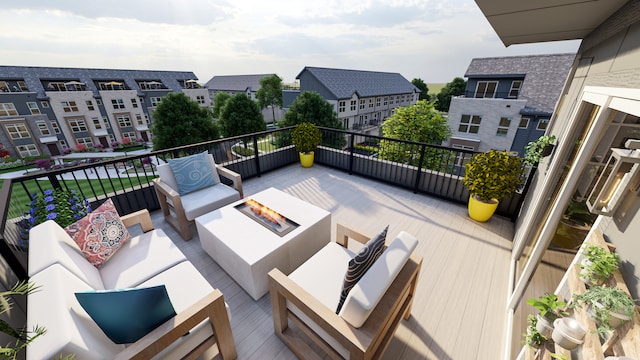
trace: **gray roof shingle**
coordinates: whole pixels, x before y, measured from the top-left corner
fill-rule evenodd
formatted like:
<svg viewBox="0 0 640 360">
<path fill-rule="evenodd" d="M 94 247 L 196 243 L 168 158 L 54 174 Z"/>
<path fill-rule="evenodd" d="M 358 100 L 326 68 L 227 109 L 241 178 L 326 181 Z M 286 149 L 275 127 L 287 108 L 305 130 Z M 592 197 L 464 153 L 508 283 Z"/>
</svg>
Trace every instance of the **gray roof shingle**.
<svg viewBox="0 0 640 360">
<path fill-rule="evenodd" d="M 260 80 L 264 77 L 274 75 L 272 74 L 257 74 L 253 75 L 221 75 L 212 77 L 205 85 L 210 90 L 221 91 L 244 92 L 249 88 L 253 91 L 257 91 L 260 87 Z"/>
<path fill-rule="evenodd" d="M 305 67 L 296 78 L 300 78 L 301 74 L 308 72 L 327 88 L 337 99 L 351 98 L 354 93 L 357 93 L 359 97 L 371 97 L 385 95 L 404 94 L 419 90 L 408 80 L 398 73 L 337 69 L 313 67 Z"/>
</svg>

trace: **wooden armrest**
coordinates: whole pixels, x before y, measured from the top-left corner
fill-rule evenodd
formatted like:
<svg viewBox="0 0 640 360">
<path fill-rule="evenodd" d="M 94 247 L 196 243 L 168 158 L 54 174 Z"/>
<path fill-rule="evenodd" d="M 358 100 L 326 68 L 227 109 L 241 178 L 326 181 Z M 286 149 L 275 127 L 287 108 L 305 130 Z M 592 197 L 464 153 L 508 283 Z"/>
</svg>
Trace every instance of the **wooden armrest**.
<svg viewBox="0 0 640 360">
<path fill-rule="evenodd" d="M 354 328 L 336 314 L 334 310 L 328 308 L 278 269 L 275 268 L 268 273 L 269 280 L 270 296 L 278 303 L 272 311 L 273 316 L 280 316 L 280 310 L 286 311 L 286 302 L 289 301 L 315 322 L 321 328 L 347 348 L 361 342 L 354 334 Z M 286 317 L 278 321 L 287 321 Z M 284 309 L 276 309 L 280 307 Z"/>
<path fill-rule="evenodd" d="M 244 198 L 243 193 L 241 175 L 238 173 L 226 168 L 221 165 L 216 165 L 216 169 L 219 175 L 223 177 L 232 181 L 233 183 L 233 187 L 239 192 L 240 198 Z"/>
<path fill-rule="evenodd" d="M 178 192 L 171 188 L 168 184 L 164 182 L 159 178 L 155 178 L 153 179 L 154 185 L 158 191 L 167 197 L 171 198 L 172 200 L 178 198 L 180 196 Z"/>
<path fill-rule="evenodd" d="M 360 232 L 347 227 L 337 222 L 336 227 L 336 242 L 346 248 L 348 247 L 348 241 L 350 238 L 360 243 L 364 244 L 369 241 L 371 237 L 363 234 Z"/>
<path fill-rule="evenodd" d="M 129 227 L 138 224 L 140 225 L 143 232 L 147 232 L 155 229 L 149 213 L 147 209 L 143 209 L 136 212 L 126 215 L 120 217 L 121 220 L 125 226 L 125 227 Z"/>
<path fill-rule="evenodd" d="M 217 289 L 190 307 L 166 322 L 118 354 L 115 359 L 149 359 L 156 355 L 184 335 L 207 318 L 210 320 L 220 353 L 224 359 L 235 359 L 237 355 L 227 312 L 222 293 Z"/>
</svg>

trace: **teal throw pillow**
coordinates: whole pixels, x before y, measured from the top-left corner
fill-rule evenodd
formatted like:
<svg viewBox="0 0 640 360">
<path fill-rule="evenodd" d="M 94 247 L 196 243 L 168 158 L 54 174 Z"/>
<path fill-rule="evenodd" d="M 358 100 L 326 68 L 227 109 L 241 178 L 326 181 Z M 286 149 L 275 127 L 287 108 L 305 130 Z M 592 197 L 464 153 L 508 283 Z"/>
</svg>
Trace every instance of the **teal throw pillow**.
<svg viewBox="0 0 640 360">
<path fill-rule="evenodd" d="M 162 324 L 176 315 L 164 285 L 154 287 L 110 290 L 79 292 L 74 294 L 80 304 L 107 336 L 116 344 L 123 344 L 135 342 Z"/>
<path fill-rule="evenodd" d="M 380 256 L 384 250 L 384 247 L 389 226 L 387 225 L 381 233 L 369 240 L 361 250 L 349 262 L 347 272 L 346 272 L 338 305 L 336 311 L 338 315 L 350 291 L 364 275 L 366 272 Z"/>
<path fill-rule="evenodd" d="M 180 158 L 172 159 L 167 160 L 176 180 L 179 194 L 184 195 L 197 190 L 217 184 L 217 180 L 214 176 L 209 157 L 207 152 L 201 153 Z"/>
</svg>

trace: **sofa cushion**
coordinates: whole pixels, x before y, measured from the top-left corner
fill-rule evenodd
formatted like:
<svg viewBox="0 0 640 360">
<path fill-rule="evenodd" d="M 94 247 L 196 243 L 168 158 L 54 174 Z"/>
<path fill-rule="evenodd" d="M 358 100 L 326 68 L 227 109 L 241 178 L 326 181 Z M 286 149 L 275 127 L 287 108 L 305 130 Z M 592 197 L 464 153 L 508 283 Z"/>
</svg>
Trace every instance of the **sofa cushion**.
<svg viewBox="0 0 640 360">
<path fill-rule="evenodd" d="M 353 252 L 334 242 L 330 242 L 299 267 L 291 273 L 288 277 L 319 301 L 330 309 L 335 309 L 340 299 L 340 292 L 343 285 L 344 275 L 347 269 L 349 260 L 355 255 Z"/>
<path fill-rule="evenodd" d="M 209 159 L 209 155 L 206 151 L 202 153 L 196 154 L 180 158 L 172 159 L 167 160 L 177 184 L 177 190 L 181 196 L 197 190 L 215 185 L 220 181 L 214 177 L 213 173 L 216 172 L 215 167 L 210 164 Z"/>
<path fill-rule="evenodd" d="M 361 327 L 365 322 L 398 274 L 404 266 L 418 243 L 417 239 L 403 230 L 389 245 L 379 258 L 350 291 L 339 314 L 342 318 L 353 326 L 357 328 Z"/>
<path fill-rule="evenodd" d="M 117 344 L 123 344 L 135 342 L 162 324 L 176 315 L 164 285 L 158 286 L 98 291 L 76 292 L 75 295 L 79 303 L 110 339 Z"/>
<path fill-rule="evenodd" d="M 124 244 L 114 256 L 99 269 L 103 284 L 106 289 L 126 288 L 135 287 L 147 280 L 167 269 L 179 263 L 187 260 L 185 256 L 164 232 L 162 229 L 156 229 L 132 238 Z"/>
<path fill-rule="evenodd" d="M 339 313 L 349 292 L 367 271 L 381 254 L 384 248 L 388 226 L 388 224 L 380 233 L 369 240 L 356 256 L 353 257 L 348 263 L 348 267 L 345 274 L 343 286 L 341 290 L 340 297 L 336 310 L 336 314 Z"/>
<path fill-rule="evenodd" d="M 93 265 L 98 268 L 110 258 L 126 241 L 130 239 L 130 235 L 126 227 L 122 222 L 116 209 L 110 197 L 101 205 L 96 209 L 84 217 L 65 228 L 65 229 L 78 245 L 82 252 Z"/>
<path fill-rule="evenodd" d="M 58 224 L 52 220 L 49 220 L 30 229 L 30 239 L 31 245 L 28 254 L 29 255 L 28 270 L 29 276 L 33 276 L 41 271 L 54 264 L 60 264 L 77 277 L 89 285 L 92 289 L 99 290 L 105 288 L 101 277 L 100 271 L 87 260 L 80 250 L 78 246 L 65 230 Z"/>
<path fill-rule="evenodd" d="M 39 290 L 28 295 L 27 308 L 27 329 L 32 329 L 37 325 L 47 329 L 47 333 L 28 345 L 26 353 L 27 360 L 58 359 L 60 354 L 64 356 L 74 354 L 76 359 L 113 359 L 117 353 L 123 350 L 124 346 L 115 344 L 106 336 L 75 299 L 74 293 L 92 290 L 90 286 L 81 280 L 60 264 L 54 264 L 33 275 L 30 279 L 35 284 L 40 286 Z"/>
<path fill-rule="evenodd" d="M 189 221 L 193 220 L 197 217 L 203 215 L 240 199 L 240 195 L 238 191 L 231 187 L 224 184 L 218 184 L 218 185 L 195 191 L 181 197 L 182 203 L 185 212 L 185 216 Z"/>
</svg>

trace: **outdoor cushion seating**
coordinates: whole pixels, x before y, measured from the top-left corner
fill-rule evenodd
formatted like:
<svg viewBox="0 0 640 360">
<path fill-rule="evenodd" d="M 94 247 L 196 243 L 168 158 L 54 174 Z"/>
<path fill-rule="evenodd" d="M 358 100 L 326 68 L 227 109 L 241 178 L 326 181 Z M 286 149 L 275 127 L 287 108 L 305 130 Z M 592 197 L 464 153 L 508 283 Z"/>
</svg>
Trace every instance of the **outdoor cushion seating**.
<svg viewBox="0 0 640 360">
<path fill-rule="evenodd" d="M 351 290 L 337 315 L 336 311 L 349 261 L 357 254 L 349 248 L 348 238 L 363 244 L 370 238 L 339 224 L 336 231 L 337 241 L 328 244 L 288 276 L 276 269 L 269 272 L 270 292 L 275 332 L 299 358 L 321 358 L 304 339 L 310 340 L 332 358 L 369 359 L 382 357 L 402 318 L 409 319 L 415 290 L 423 258 L 411 255 L 418 242 L 416 238 L 405 232 L 400 232 Z M 306 337 L 301 337 L 299 332 L 305 333 Z M 296 329 L 289 328 L 292 323 Z"/>
<path fill-rule="evenodd" d="M 228 310 L 221 292 L 213 288 L 161 229 L 154 229 L 148 211 L 143 210 L 120 218 L 127 228 L 139 223 L 142 233 L 127 240 L 99 269 L 88 261 L 70 235 L 52 219 L 30 229 L 29 273 L 30 279 L 40 289 L 28 295 L 27 316 L 27 328 L 32 329 L 37 325 L 46 328 L 47 332 L 27 346 L 26 359 L 48 359 L 71 354 L 80 359 L 139 359 L 162 358 L 171 359 L 219 352 L 224 359 L 235 359 L 236 351 L 230 326 Z M 75 294 L 94 291 L 115 292 L 119 289 L 143 289 L 164 284 L 170 301 L 177 315 L 165 322 L 132 344 L 117 344 L 110 340 L 77 300 Z"/>
<path fill-rule="evenodd" d="M 153 180 L 157 196 L 166 221 L 176 229 L 185 240 L 192 239 L 190 225 L 194 223 L 194 219 L 199 216 L 243 198 L 242 182 L 239 174 L 216 164 L 211 154 L 205 154 L 211 171 L 211 177 L 207 177 L 201 184 L 207 185 L 199 188 L 193 184 L 181 184 L 177 181 L 170 163 L 161 164 L 157 166 L 159 177 Z M 203 154 L 197 154 L 189 157 L 177 159 L 183 161 L 182 165 L 192 159 L 196 165 L 200 165 L 196 157 Z M 220 176 L 232 180 L 232 187 L 220 182 Z M 196 188 L 196 190 L 187 191 Z"/>
</svg>

